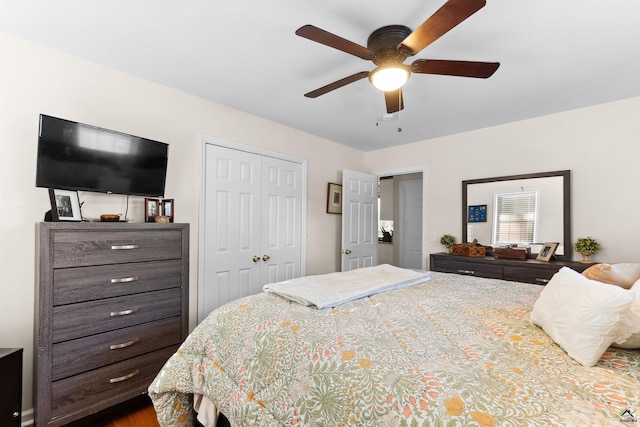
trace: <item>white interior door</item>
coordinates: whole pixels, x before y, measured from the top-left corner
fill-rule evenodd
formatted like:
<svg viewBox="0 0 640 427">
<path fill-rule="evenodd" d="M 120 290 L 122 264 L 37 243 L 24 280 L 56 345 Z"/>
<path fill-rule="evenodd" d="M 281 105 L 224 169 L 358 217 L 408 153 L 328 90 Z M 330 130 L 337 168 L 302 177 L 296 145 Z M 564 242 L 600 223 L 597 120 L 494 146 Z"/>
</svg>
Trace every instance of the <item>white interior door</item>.
<svg viewBox="0 0 640 427">
<path fill-rule="evenodd" d="M 397 243 L 400 244 L 398 266 L 404 268 L 423 269 L 422 254 L 422 233 L 423 219 L 422 215 L 423 195 L 423 184 L 422 179 L 416 179 L 414 180 L 404 180 L 399 182 L 399 220 L 400 238 Z"/>
<path fill-rule="evenodd" d="M 378 214 L 378 205 L 377 176 L 344 169 L 343 174 L 342 201 L 342 233 L 341 266 L 342 271 L 349 271 L 357 268 L 368 267 L 377 265 L 377 257 L 378 241 L 377 236 Z"/>
<path fill-rule="evenodd" d="M 295 159 L 279 158 L 272 153 L 252 152 L 244 146 L 235 148 L 204 142 L 203 210 L 200 225 L 200 273 L 198 291 L 198 321 L 202 320 L 214 309 L 232 300 L 260 292 L 265 283 L 285 280 L 305 274 L 305 240 L 306 162 Z"/>
<path fill-rule="evenodd" d="M 206 163 L 205 170 L 205 209 L 203 257 L 204 267 L 204 282 L 200 289 L 199 301 L 200 307 L 199 322 L 214 308 L 245 295 L 249 295 L 260 291 L 260 263 L 252 257 L 260 257 L 261 242 L 260 237 L 261 173 L 261 156 L 228 148 L 207 144 L 205 148 Z"/>
<path fill-rule="evenodd" d="M 264 156 L 262 162 L 261 254 L 261 285 L 290 279 L 301 275 L 302 231 L 302 168 L 300 164 L 280 159 Z"/>
</svg>

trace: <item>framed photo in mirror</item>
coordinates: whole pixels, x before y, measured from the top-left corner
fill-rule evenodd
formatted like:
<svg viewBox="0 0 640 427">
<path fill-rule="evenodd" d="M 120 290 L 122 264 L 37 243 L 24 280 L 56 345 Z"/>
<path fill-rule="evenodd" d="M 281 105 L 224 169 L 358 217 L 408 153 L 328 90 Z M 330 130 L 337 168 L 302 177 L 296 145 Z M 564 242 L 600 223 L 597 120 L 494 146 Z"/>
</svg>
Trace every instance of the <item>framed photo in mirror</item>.
<svg viewBox="0 0 640 427">
<path fill-rule="evenodd" d="M 468 222 L 472 223 L 473 222 L 487 222 L 487 204 L 483 205 L 479 205 L 469 206 L 468 218 Z"/>
</svg>

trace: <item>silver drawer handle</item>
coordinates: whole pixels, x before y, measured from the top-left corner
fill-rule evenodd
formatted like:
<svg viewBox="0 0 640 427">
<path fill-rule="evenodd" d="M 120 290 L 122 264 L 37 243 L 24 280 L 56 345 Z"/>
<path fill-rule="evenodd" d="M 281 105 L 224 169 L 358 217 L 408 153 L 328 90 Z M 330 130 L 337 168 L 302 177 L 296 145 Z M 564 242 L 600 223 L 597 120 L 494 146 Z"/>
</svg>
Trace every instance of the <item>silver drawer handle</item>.
<svg viewBox="0 0 640 427">
<path fill-rule="evenodd" d="M 113 284 L 118 283 L 125 283 L 137 281 L 141 278 L 138 276 L 133 276 L 131 277 L 121 278 L 117 278 L 111 279 L 111 283 Z"/>
<path fill-rule="evenodd" d="M 539 278 L 534 279 L 538 282 L 545 283 L 549 283 L 550 281 L 549 279 Z"/>
<path fill-rule="evenodd" d="M 122 316 L 131 314 L 135 313 L 140 310 L 137 308 L 133 308 L 135 309 L 130 309 L 119 311 L 111 312 L 110 315 L 111 317 Z"/>
<path fill-rule="evenodd" d="M 124 381 L 129 379 L 139 374 L 139 370 L 136 370 L 126 375 L 119 377 L 109 379 L 110 383 L 115 383 Z"/>
<path fill-rule="evenodd" d="M 140 247 L 140 245 L 136 244 L 129 244 L 127 245 L 112 245 L 111 248 L 113 250 L 126 250 L 139 249 Z"/>
<path fill-rule="evenodd" d="M 472 270 L 468 270 L 458 269 L 458 273 L 474 275 L 475 273 L 476 272 Z"/>
<path fill-rule="evenodd" d="M 139 342 L 141 340 L 138 338 L 136 338 L 132 340 L 127 342 L 118 344 L 114 344 L 110 346 L 110 350 L 122 349 L 123 348 L 129 347 Z"/>
</svg>

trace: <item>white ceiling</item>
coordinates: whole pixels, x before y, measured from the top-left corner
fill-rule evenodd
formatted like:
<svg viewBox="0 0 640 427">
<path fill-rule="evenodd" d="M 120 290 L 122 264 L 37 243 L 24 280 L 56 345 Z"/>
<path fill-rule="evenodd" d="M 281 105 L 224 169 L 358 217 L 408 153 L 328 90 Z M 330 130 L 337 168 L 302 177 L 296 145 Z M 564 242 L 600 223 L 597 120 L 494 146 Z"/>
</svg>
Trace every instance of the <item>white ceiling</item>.
<svg viewBox="0 0 640 427">
<path fill-rule="evenodd" d="M 354 73 L 373 69 L 373 63 L 294 35 L 296 29 L 308 23 L 365 46 L 369 33 L 383 25 L 400 24 L 416 28 L 443 4 L 445 0 L 409 0 L 392 2 L 379 0 L 53 0 L 0 0 L 0 30 L 217 102 L 360 150 L 367 151 L 476 129 L 640 95 L 640 0 L 488 0 L 485 7 L 406 62 L 419 58 L 501 62 L 499 69 L 489 80 L 432 75 L 413 75 L 404 88 L 405 109 L 392 121 L 382 121 L 385 111 L 383 97 L 364 79 L 312 100 L 302 94 Z"/>
</svg>

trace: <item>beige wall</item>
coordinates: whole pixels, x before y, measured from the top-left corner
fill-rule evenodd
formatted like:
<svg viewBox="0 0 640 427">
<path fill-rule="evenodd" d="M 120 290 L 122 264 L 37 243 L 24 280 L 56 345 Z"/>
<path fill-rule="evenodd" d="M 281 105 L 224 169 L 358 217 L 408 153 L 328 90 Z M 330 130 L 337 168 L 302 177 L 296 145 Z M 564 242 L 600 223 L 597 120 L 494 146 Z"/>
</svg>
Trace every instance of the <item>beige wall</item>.
<svg viewBox="0 0 640 427">
<path fill-rule="evenodd" d="M 307 274 L 316 274 L 339 269 L 340 216 L 325 213 L 327 182 L 341 182 L 342 168 L 374 172 L 425 167 L 424 184 L 427 188 L 427 253 L 442 251 L 437 239 L 445 232 L 461 236 L 460 181 L 466 179 L 563 169 L 572 169 L 574 237 L 591 234 L 601 242 L 604 249 L 593 259 L 619 262 L 640 260 L 640 250 L 634 241 L 640 230 L 635 214 L 640 208 L 635 172 L 640 153 L 640 97 L 623 101 L 369 153 L 364 153 L 95 64 L 0 33 L 0 347 L 21 347 L 25 348 L 24 409 L 31 408 L 31 362 L 33 355 L 34 279 L 34 225 L 50 207 L 46 190 L 34 187 L 38 113 L 43 113 L 80 121 L 171 143 L 166 197 L 176 199 L 176 221 L 191 223 L 190 312 L 192 327 L 197 317 L 197 248 L 202 134 L 308 159 Z M 125 197 L 82 193 L 86 216 L 124 212 Z M 132 197 L 130 211 L 136 221 L 142 221 L 142 199 Z"/>
<path fill-rule="evenodd" d="M 368 170 L 373 171 L 414 166 L 419 158 L 427 171 L 423 181 L 427 187 L 427 209 L 425 222 L 427 241 L 427 254 L 443 251 L 438 238 L 446 233 L 456 236 L 457 241 L 461 241 L 461 180 L 570 169 L 572 184 L 572 239 L 591 235 L 601 243 L 602 251 L 592 257 L 597 262 L 640 262 L 640 247 L 636 241 L 640 233 L 640 222 L 637 214 L 640 210 L 640 192 L 637 175 L 640 156 L 640 97 L 620 101 L 422 142 L 366 153 L 365 160 Z M 572 251 L 575 260 L 581 258 Z"/>
<path fill-rule="evenodd" d="M 363 170 L 363 153 L 344 146 L 183 93 L 71 56 L 4 34 L 0 34 L 0 339 L 0 347 L 24 347 L 24 409 L 31 409 L 34 301 L 34 226 L 50 207 L 47 190 L 35 187 L 35 164 L 39 113 L 47 114 L 163 141 L 170 144 L 169 164 L 165 197 L 175 199 L 176 222 L 191 223 L 190 286 L 190 316 L 192 329 L 197 318 L 198 225 L 202 134 L 308 159 L 307 256 L 307 274 L 316 274 L 339 270 L 338 238 L 340 231 L 340 216 L 326 214 L 327 182 L 341 182 L 342 168 Z M 126 196 L 83 193 L 79 194 L 84 202 L 83 215 L 96 218 L 102 213 L 124 213 Z M 143 221 L 143 198 L 131 197 L 129 213 L 137 221 Z"/>
</svg>

